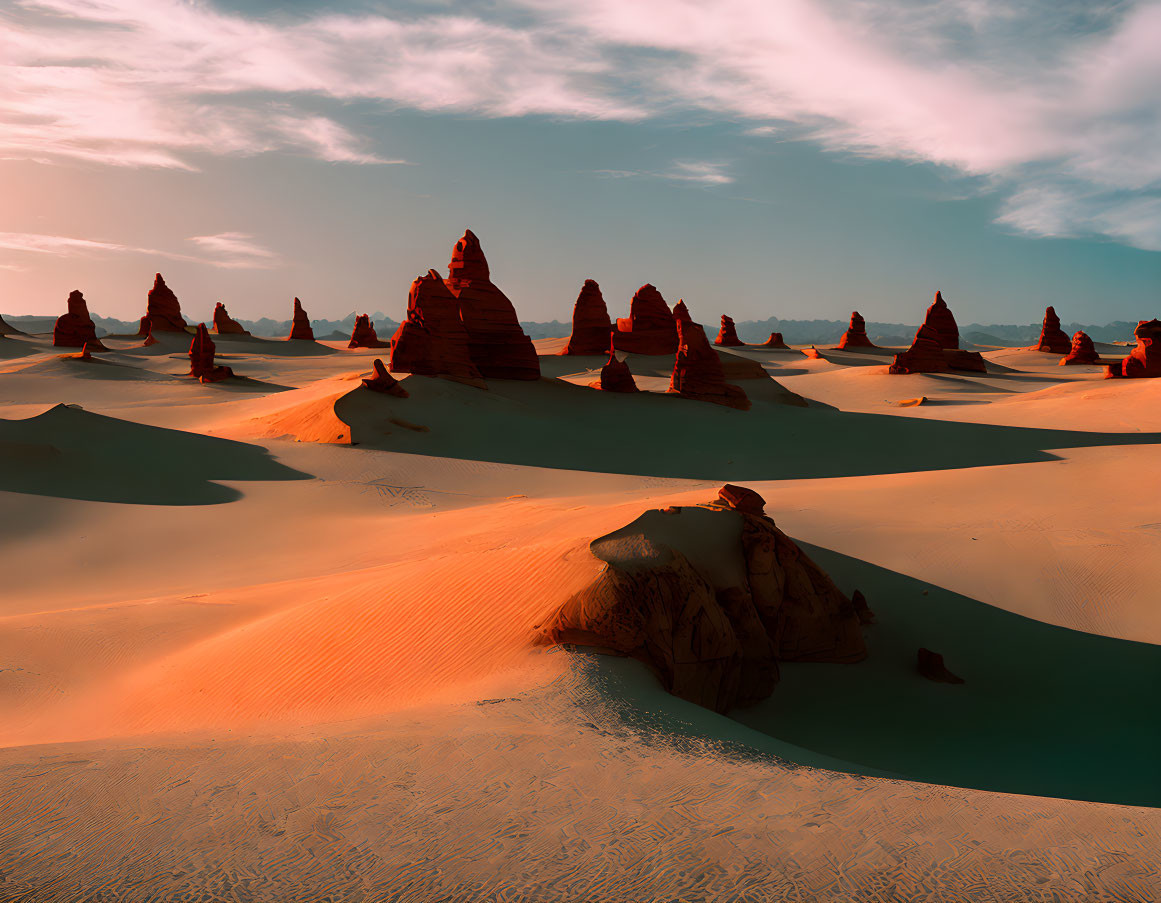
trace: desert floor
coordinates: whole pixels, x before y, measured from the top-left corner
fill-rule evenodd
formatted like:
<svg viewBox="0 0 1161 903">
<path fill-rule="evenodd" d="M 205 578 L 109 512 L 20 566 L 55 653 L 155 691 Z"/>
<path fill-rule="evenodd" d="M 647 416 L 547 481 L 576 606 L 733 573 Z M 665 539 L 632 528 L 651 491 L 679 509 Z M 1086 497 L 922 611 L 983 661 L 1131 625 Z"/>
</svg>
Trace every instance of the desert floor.
<svg viewBox="0 0 1161 903">
<path fill-rule="evenodd" d="M 87 363 L 61 354 L 45 335 L 0 340 L 0 901 L 781 900 L 1143 901 L 1161 899 L 1161 583 L 1161 380 L 1104 381 L 1100 367 L 1058 367 L 1058 357 L 1022 349 L 981 349 L 992 373 L 889 376 L 889 352 L 723 350 L 760 363 L 770 378 L 738 380 L 754 402 L 749 412 L 663 395 L 673 358 L 627 358 L 645 393 L 620 396 L 588 389 L 604 358 L 556 356 L 564 341 L 538 341 L 544 377 L 539 382 L 489 381 L 487 390 L 431 377 L 405 377 L 406 399 L 370 392 L 359 383 L 383 351 L 348 351 L 343 344 L 216 336 L 219 356 L 240 378 L 204 386 L 188 376 L 188 337 L 105 339 L 110 351 Z M 866 632 L 871 655 L 859 665 L 787 664 L 769 700 L 723 717 L 666 695 L 646 668 L 630 660 L 533 646 L 533 627 L 600 569 L 587 544 L 652 508 L 709 501 L 726 480 L 760 491 L 770 514 L 848 592 L 861 588 L 878 619 Z M 930 683 L 914 671 L 919 645 L 939 651 L 964 685 Z M 1097 346 L 1113 360 L 1125 347 Z"/>
</svg>

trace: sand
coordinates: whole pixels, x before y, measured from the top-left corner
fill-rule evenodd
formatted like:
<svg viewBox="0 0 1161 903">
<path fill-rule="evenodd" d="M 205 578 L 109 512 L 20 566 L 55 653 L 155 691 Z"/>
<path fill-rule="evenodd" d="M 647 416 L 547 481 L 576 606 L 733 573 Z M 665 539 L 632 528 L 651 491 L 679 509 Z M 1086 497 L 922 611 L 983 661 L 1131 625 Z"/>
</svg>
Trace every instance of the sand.
<svg viewBox="0 0 1161 903">
<path fill-rule="evenodd" d="M 1161 546 L 1161 381 L 1102 381 L 1099 367 L 1057 367 L 1057 357 L 1019 349 L 983 350 L 995 373 L 890 377 L 885 353 L 732 350 L 727 367 L 754 402 L 749 412 L 663 395 L 669 359 L 628 357 L 644 394 L 624 397 L 586 389 L 604 359 L 554 357 L 556 339 L 537 343 L 546 377 L 535 383 L 492 381 L 487 388 L 407 376 L 405 400 L 359 389 L 377 351 L 246 337 L 217 338 L 220 358 L 240 379 L 205 386 L 187 377 L 186 339 L 107 338 L 110 352 L 91 364 L 63 358 L 44 335 L 0 338 L 0 900 L 128 900 L 729 899 L 1148 900 L 1161 895 L 1161 795 L 1153 698 L 1161 682 L 1161 621 L 1155 566 Z M 709 501 L 722 481 L 742 482 L 766 496 L 768 513 L 849 592 L 859 587 L 877 614 L 864 664 L 787 666 L 770 700 L 722 717 L 667 696 L 637 663 L 533 646 L 535 625 L 600 568 L 588 544 L 633 523 L 648 509 Z M 932 684 L 913 671 L 919 645 L 940 651 L 965 685 Z M 708 535 L 698 550 L 709 567 L 733 568 Z"/>
</svg>

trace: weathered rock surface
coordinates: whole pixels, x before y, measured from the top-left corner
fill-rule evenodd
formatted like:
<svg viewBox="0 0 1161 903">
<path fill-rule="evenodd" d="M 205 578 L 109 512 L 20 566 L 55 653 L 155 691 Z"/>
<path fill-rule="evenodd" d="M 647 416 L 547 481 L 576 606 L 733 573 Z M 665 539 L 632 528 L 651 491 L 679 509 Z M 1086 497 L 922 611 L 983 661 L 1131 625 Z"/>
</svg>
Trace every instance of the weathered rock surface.
<svg viewBox="0 0 1161 903">
<path fill-rule="evenodd" d="M 917 654 L 917 670 L 924 677 L 931 681 L 955 684 L 963 684 L 965 680 L 947 669 L 942 655 L 921 647 Z"/>
<path fill-rule="evenodd" d="M 943 356 L 949 367 L 953 370 L 987 373 L 986 364 L 981 353 L 958 349 L 943 349 Z"/>
<path fill-rule="evenodd" d="M 389 394 L 396 397 L 406 398 L 410 396 L 406 390 L 388 371 L 381 359 L 376 358 L 373 363 L 374 375 L 370 378 L 364 378 L 362 382 L 363 386 L 373 391 Z"/>
<path fill-rule="evenodd" d="M 572 331 L 568 342 L 561 355 L 592 355 L 605 353 L 609 346 L 612 327 L 607 308 L 598 283 L 588 278 L 584 283 L 575 303 L 572 321 Z"/>
<path fill-rule="evenodd" d="M 53 346 L 82 348 L 88 343 L 93 343 L 91 350 L 106 350 L 97 338 L 94 323 L 88 310 L 86 302 L 81 291 L 72 291 L 69 295 L 67 303 L 67 312 L 55 321 L 53 335 Z"/>
<path fill-rule="evenodd" d="M 299 298 L 295 297 L 293 304 L 293 311 L 292 326 L 288 339 L 313 341 L 315 337 L 309 318 L 302 306 Z"/>
<path fill-rule="evenodd" d="M 790 350 L 783 340 L 783 335 L 779 332 L 772 332 L 768 340 L 757 347 L 765 348 Z"/>
<path fill-rule="evenodd" d="M 484 378 L 500 378 L 534 380 L 540 377 L 539 359 L 532 341 L 523 331 L 512 303 L 490 279 L 490 270 L 478 238 L 468 229 L 453 249 L 446 285 L 458 301 L 460 318 L 468 337 L 471 360 Z"/>
<path fill-rule="evenodd" d="M 458 301 L 435 270 L 430 270 L 427 274 L 414 280 L 409 291 L 407 314 L 391 339 L 391 370 L 433 376 L 441 375 L 466 380 L 479 380 L 482 375 L 471 359 L 468 335 L 460 319 Z"/>
<path fill-rule="evenodd" d="M 215 333 L 225 335 L 225 334 L 238 335 L 249 335 L 250 333 L 246 330 L 235 320 L 230 317 L 226 308 L 223 303 L 217 301 L 213 314 L 213 329 Z"/>
<path fill-rule="evenodd" d="M 616 355 L 616 348 L 612 347 L 610 341 L 609 357 L 602 369 L 598 380 L 590 383 L 590 387 L 612 392 L 633 393 L 640 391 L 626 362 L 618 359 Z"/>
<path fill-rule="evenodd" d="M 896 354 L 888 370 L 892 374 L 934 373 L 945 372 L 951 370 L 945 358 L 939 337 L 934 328 L 925 323 L 919 327 L 911 348 L 907 351 Z"/>
<path fill-rule="evenodd" d="M 748 488 L 732 484 L 725 484 L 719 491 L 718 503 L 737 510 L 747 514 L 765 515 L 765 499 L 757 492 Z"/>
<path fill-rule="evenodd" d="M 1039 351 L 1057 354 L 1068 354 L 1071 344 L 1069 337 L 1060 327 L 1060 320 L 1052 306 L 1047 306 L 1038 343 L 1036 347 Z"/>
<path fill-rule="evenodd" d="M 669 392 L 688 398 L 716 403 L 747 411 L 752 405 L 741 387 L 726 382 L 720 358 L 709 342 L 701 326 L 690 319 L 683 303 L 680 300 L 673 314 L 678 336 L 678 344 Z"/>
<path fill-rule="evenodd" d="M 1069 350 L 1066 356 L 1061 359 L 1060 365 L 1087 364 L 1098 364 L 1102 362 L 1091 338 L 1082 331 L 1077 331 L 1072 338 Z"/>
<path fill-rule="evenodd" d="M 197 378 L 203 383 L 210 383 L 219 381 L 234 375 L 232 369 L 228 367 L 215 365 L 215 355 L 216 347 L 204 323 L 198 325 L 188 353 L 191 362 L 190 375 Z"/>
<path fill-rule="evenodd" d="M 147 312 L 140 322 L 138 335 L 147 336 L 156 332 L 187 332 L 186 324 L 182 315 L 178 298 L 166 284 L 161 274 L 157 272 L 154 285 L 147 294 Z"/>
<path fill-rule="evenodd" d="M 858 311 L 851 313 L 850 325 L 839 341 L 838 348 L 843 349 L 875 347 L 867 336 L 865 321 Z"/>
<path fill-rule="evenodd" d="M 933 303 L 929 307 L 926 313 L 924 324 L 932 330 L 935 339 L 943 349 L 959 349 L 959 334 L 955 318 L 942 297 L 941 292 L 937 290 Z"/>
<path fill-rule="evenodd" d="M 638 289 L 631 301 L 629 318 L 617 318 L 614 339 L 617 350 L 644 355 L 666 355 L 675 353 L 677 346 L 677 332 L 673 314 L 659 291 L 651 284 L 645 284 Z"/>
<path fill-rule="evenodd" d="M 388 343 L 381 341 L 367 313 L 356 317 L 351 336 L 347 348 L 378 348 L 387 347 Z"/>
<path fill-rule="evenodd" d="M 713 344 L 726 347 L 738 347 L 746 345 L 738 338 L 735 324 L 731 317 L 722 314 L 719 332 Z"/>
<path fill-rule="evenodd" d="M 1161 377 L 1161 347 L 1158 343 L 1161 339 L 1161 321 L 1155 319 L 1148 321 L 1139 321 L 1133 333 L 1137 340 L 1137 345 L 1129 355 L 1117 365 L 1110 365 L 1106 372 L 1106 378 L 1152 378 Z"/>
</svg>

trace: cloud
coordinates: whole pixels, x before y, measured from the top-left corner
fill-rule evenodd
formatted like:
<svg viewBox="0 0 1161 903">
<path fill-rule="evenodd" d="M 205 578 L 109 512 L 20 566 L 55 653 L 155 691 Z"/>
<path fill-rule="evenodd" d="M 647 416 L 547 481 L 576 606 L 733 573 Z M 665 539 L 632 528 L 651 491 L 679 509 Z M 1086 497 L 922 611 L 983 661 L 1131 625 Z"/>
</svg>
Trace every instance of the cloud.
<svg viewBox="0 0 1161 903">
<path fill-rule="evenodd" d="M 197 236 L 189 239 L 208 253 L 200 256 L 160 249 L 138 247 L 113 242 L 37 233 L 0 232 L 0 250 L 62 256 L 73 255 L 140 254 L 225 268 L 265 269 L 278 265 L 279 259 L 275 253 L 252 242 L 253 236 L 243 233 L 229 232 L 211 236 Z M 17 264 L 0 264 L 4 269 L 21 269 Z"/>
<path fill-rule="evenodd" d="M 246 233 L 226 232 L 208 236 L 195 236 L 188 239 L 215 257 L 214 265 L 222 267 L 237 268 L 270 268 L 278 262 L 278 255 L 252 241 L 253 236 Z"/>
<path fill-rule="evenodd" d="M 623 178 L 640 177 L 655 178 L 706 185 L 720 185 L 732 183 L 736 180 L 727 172 L 727 164 L 719 162 L 699 161 L 675 161 L 669 170 L 659 171 L 595 170 L 595 174 L 609 178 Z"/>
</svg>

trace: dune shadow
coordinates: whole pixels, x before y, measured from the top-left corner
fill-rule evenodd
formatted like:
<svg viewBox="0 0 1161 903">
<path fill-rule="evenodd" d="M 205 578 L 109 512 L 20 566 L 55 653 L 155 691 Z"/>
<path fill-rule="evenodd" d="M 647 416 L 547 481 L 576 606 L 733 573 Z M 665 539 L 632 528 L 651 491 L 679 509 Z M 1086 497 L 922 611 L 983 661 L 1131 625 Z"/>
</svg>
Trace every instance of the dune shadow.
<svg viewBox="0 0 1161 903">
<path fill-rule="evenodd" d="M 241 498 L 242 492 L 215 481 L 303 480 L 313 477 L 279 463 L 263 448 L 241 442 L 130 422 L 59 404 L 41 415 L 21 420 L 0 419 L 0 490 L 36 495 L 94 501 L 171 506 L 220 504 Z"/>
</svg>

